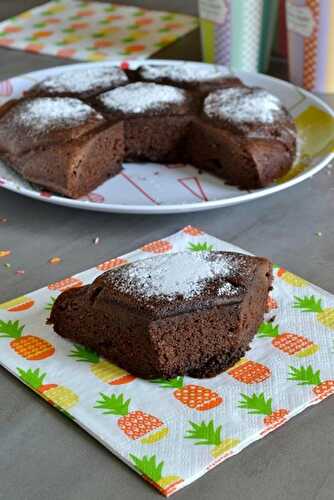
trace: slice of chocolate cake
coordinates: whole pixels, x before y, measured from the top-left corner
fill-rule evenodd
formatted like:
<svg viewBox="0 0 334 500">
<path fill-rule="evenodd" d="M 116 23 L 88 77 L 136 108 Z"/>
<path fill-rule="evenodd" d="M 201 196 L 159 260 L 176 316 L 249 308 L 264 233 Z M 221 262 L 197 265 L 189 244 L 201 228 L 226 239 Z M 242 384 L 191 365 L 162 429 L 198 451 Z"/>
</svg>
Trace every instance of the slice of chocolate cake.
<svg viewBox="0 0 334 500">
<path fill-rule="evenodd" d="M 143 65 L 138 70 L 139 79 L 146 81 L 171 85 L 190 90 L 201 95 L 212 91 L 221 88 L 243 85 L 239 78 L 232 74 L 227 68 L 222 66 L 206 65 L 201 66 L 193 63 L 186 63 L 181 65 Z"/>
<path fill-rule="evenodd" d="M 128 264 L 100 276 L 90 285 L 63 292 L 55 301 L 49 321 L 59 335 L 89 347 L 133 374 L 145 378 L 169 378 L 186 374 L 200 378 L 214 376 L 227 369 L 243 356 L 262 321 L 272 280 L 272 265 L 267 259 L 228 252 L 213 252 L 191 253 L 184 252 L 154 257 Z"/>
<path fill-rule="evenodd" d="M 103 116 L 86 103 L 74 98 L 30 98 L 21 101 L 9 108 L 7 112 L 0 118 L 0 153 L 14 169 L 29 181 L 37 183 L 50 190 L 76 198 L 89 192 L 107 179 L 120 171 L 124 154 L 123 123 L 108 123 Z"/>
<path fill-rule="evenodd" d="M 98 107 L 107 119 L 116 120 L 124 120 L 125 148 L 126 160 L 172 161 L 179 158 L 178 146 L 186 134 L 191 119 L 192 107 L 192 101 L 185 91 L 176 87 L 151 83 L 137 82 L 110 91 L 102 94 L 96 100 Z"/>
<path fill-rule="evenodd" d="M 257 188 L 265 186 L 286 173 L 290 168 L 294 160 L 296 148 L 296 129 L 292 119 L 278 98 L 262 88 L 239 87 L 222 89 L 211 93 L 205 98 L 201 119 L 193 121 L 191 131 L 189 135 L 188 152 L 192 164 L 209 171 L 226 180 L 231 184 L 247 189 Z"/>
<path fill-rule="evenodd" d="M 36 97 L 79 97 L 82 99 L 88 99 L 100 93 L 128 83 L 128 78 L 125 72 L 119 67 L 107 65 L 87 68 L 69 70 L 63 73 L 52 75 L 46 78 L 32 87 L 25 95 Z"/>
</svg>

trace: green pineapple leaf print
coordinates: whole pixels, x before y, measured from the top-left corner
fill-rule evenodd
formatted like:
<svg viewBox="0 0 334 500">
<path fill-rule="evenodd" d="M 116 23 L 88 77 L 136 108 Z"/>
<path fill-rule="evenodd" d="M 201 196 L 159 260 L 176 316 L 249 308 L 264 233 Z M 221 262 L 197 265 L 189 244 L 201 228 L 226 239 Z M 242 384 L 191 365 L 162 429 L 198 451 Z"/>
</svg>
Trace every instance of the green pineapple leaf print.
<svg viewBox="0 0 334 500">
<path fill-rule="evenodd" d="M 185 379 L 181 376 L 179 376 L 172 379 L 154 379 L 150 381 L 151 383 L 158 384 L 162 388 L 182 388 L 183 386 L 183 379 Z"/>
<path fill-rule="evenodd" d="M 49 301 L 46 305 L 44 309 L 47 311 L 50 311 L 52 308 L 56 300 L 56 297 L 51 296 Z"/>
<path fill-rule="evenodd" d="M 130 456 L 137 470 L 149 478 L 153 481 L 157 483 L 161 480 L 162 476 L 162 471 L 164 464 L 164 462 L 157 463 L 156 456 L 154 455 L 150 457 L 145 455 L 141 458 L 134 455 L 130 454 Z"/>
<path fill-rule="evenodd" d="M 207 423 L 203 421 L 198 424 L 194 422 L 189 421 L 191 428 L 186 431 L 187 433 L 184 437 L 187 439 L 192 439 L 196 440 L 195 445 L 213 445 L 218 446 L 221 442 L 221 431 L 222 427 L 221 425 L 215 428 L 213 420 L 211 420 Z"/>
<path fill-rule="evenodd" d="M 334 330 L 334 307 L 323 307 L 321 298 L 317 299 L 313 296 L 294 297 L 294 302 L 293 307 L 300 310 L 304 313 L 313 313 L 316 315 L 316 319 L 324 326 L 330 329 Z"/>
<path fill-rule="evenodd" d="M 29 386 L 34 389 L 37 390 L 43 385 L 43 382 L 46 376 L 46 373 L 41 373 L 39 368 L 33 370 L 30 368 L 26 371 L 18 367 L 17 368 L 18 373 L 20 379 Z"/>
<path fill-rule="evenodd" d="M 100 393 L 101 399 L 96 402 L 95 408 L 102 409 L 104 414 L 108 415 L 125 416 L 129 414 L 129 409 L 130 399 L 124 400 L 123 394 L 116 396 L 114 393 L 109 396 L 105 394 Z"/>
<path fill-rule="evenodd" d="M 320 370 L 314 371 L 311 365 L 307 367 L 302 366 L 298 368 L 291 366 L 289 368 L 289 375 L 288 380 L 296 381 L 300 385 L 313 385 L 318 386 L 321 382 L 320 374 Z"/>
<path fill-rule="evenodd" d="M 213 251 L 214 249 L 213 245 L 210 244 L 206 242 L 201 242 L 197 243 L 189 243 L 188 247 L 188 251 L 189 250 L 193 252 L 196 252 Z"/>
<path fill-rule="evenodd" d="M 303 312 L 309 312 L 320 313 L 323 311 L 320 297 L 318 300 L 312 295 L 312 296 L 299 297 L 295 297 L 294 305 L 292 306 L 296 309 L 300 309 Z"/>
<path fill-rule="evenodd" d="M 74 358 L 79 362 L 98 363 L 100 358 L 98 354 L 94 351 L 87 347 L 77 344 L 75 344 L 69 355 L 69 357 L 73 357 Z"/>
<path fill-rule="evenodd" d="M 213 420 L 211 420 L 208 422 L 202 421 L 201 423 L 197 423 L 189 421 L 191 428 L 186 431 L 185 439 L 190 439 L 195 441 L 194 444 L 199 445 L 213 446 L 213 449 L 211 451 L 211 455 L 215 458 L 217 458 L 224 454 L 229 452 L 236 446 L 240 443 L 240 439 L 228 437 L 224 439 L 221 438 L 222 425 L 215 427 Z"/>
<path fill-rule="evenodd" d="M 238 407 L 244 409 L 248 409 L 248 414 L 261 415 L 272 415 L 273 412 L 272 407 L 272 398 L 266 399 L 264 393 L 257 394 L 255 393 L 250 396 L 245 394 L 241 394 L 242 399 L 239 403 Z"/>
</svg>

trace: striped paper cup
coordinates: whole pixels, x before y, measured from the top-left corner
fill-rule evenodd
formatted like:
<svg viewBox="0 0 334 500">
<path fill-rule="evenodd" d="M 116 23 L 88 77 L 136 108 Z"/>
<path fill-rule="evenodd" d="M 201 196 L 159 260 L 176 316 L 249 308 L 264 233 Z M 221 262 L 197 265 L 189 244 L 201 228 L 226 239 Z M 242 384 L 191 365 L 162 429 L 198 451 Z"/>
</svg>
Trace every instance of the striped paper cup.
<svg viewBox="0 0 334 500">
<path fill-rule="evenodd" d="M 203 58 L 205 62 L 223 64 L 235 70 L 257 71 L 264 72 L 268 67 L 278 9 L 278 0 L 236 0 L 199 0 L 199 10 Z"/>
</svg>

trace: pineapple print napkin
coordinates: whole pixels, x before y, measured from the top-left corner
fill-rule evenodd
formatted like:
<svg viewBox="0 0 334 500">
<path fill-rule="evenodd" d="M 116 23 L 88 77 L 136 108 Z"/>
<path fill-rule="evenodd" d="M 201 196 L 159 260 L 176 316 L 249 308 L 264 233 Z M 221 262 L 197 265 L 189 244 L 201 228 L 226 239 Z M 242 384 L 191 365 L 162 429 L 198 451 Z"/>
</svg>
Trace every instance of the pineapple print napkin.
<svg viewBox="0 0 334 500">
<path fill-rule="evenodd" d="M 43 5 L 20 14 L 0 23 L 0 46 L 86 61 L 101 61 L 109 59 L 120 60 L 127 59 L 146 58 L 196 28 L 198 19 L 190 16 L 167 12 L 150 10 L 134 7 L 129 7 L 116 4 L 74 0 L 54 0 Z"/>
<path fill-rule="evenodd" d="M 275 267 L 274 290 L 268 304 L 270 309 L 246 357 L 226 372 L 212 379 L 194 379 L 186 377 L 149 382 L 139 379 L 101 358 L 95 352 L 58 337 L 45 322 L 55 297 L 64 290 L 90 282 L 102 272 L 135 260 L 162 253 L 181 251 L 242 250 L 213 237 L 194 227 L 188 226 L 176 234 L 145 245 L 140 249 L 118 258 L 113 258 L 75 276 L 68 277 L 39 290 L 0 305 L 0 363 L 14 375 L 48 402 L 80 425 L 163 494 L 168 496 L 192 482 L 217 465 L 283 424 L 310 405 L 316 404 L 334 392 L 333 334 L 334 326 L 334 296 L 305 281 L 279 266 Z"/>
</svg>

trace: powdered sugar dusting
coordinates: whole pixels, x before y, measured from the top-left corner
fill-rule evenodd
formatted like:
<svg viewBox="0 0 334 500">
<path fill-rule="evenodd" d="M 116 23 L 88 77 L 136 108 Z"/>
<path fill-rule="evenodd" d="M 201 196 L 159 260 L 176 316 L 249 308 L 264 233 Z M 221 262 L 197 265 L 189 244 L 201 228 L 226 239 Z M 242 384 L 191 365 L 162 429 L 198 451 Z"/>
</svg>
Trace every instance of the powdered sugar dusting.
<svg viewBox="0 0 334 500">
<path fill-rule="evenodd" d="M 123 293 L 149 298 L 156 297 L 172 300 L 180 296 L 185 300 L 189 299 L 200 294 L 208 284 L 214 280 L 228 278 L 236 275 L 239 263 L 242 264 L 244 257 L 237 259 L 231 254 L 224 255 L 211 252 L 205 252 L 193 253 L 184 252 L 180 253 L 168 254 L 138 261 L 127 266 L 123 266 L 119 274 L 110 272 L 107 279 L 114 284 L 117 283 L 117 288 Z M 236 294 L 238 289 L 229 283 L 220 286 L 217 294 L 221 296 L 232 296 Z"/>
<path fill-rule="evenodd" d="M 190 83 L 197 82 L 211 82 L 218 81 L 224 78 L 232 77 L 232 75 L 227 68 L 210 65 L 211 66 L 201 66 L 197 64 L 189 63 L 181 65 L 145 65 L 141 67 L 139 72 L 141 77 L 147 80 L 159 81 L 160 79 L 167 78 L 176 82 L 186 82 Z"/>
<path fill-rule="evenodd" d="M 239 87 L 223 89 L 212 92 L 205 100 L 204 105 L 204 110 L 207 116 L 214 118 L 218 118 L 237 123 L 255 123 L 259 122 L 264 124 L 268 124 L 272 123 L 276 120 L 281 118 L 284 113 L 280 100 L 276 97 L 263 89 L 254 88 L 254 89 Z"/>
<path fill-rule="evenodd" d="M 101 95 L 98 99 L 110 110 L 120 111 L 124 113 L 138 114 L 143 113 L 148 110 L 158 111 L 171 104 L 183 104 L 186 100 L 186 93 L 182 90 L 171 86 L 149 83 L 137 82 L 112 90 Z"/>
<path fill-rule="evenodd" d="M 115 67 L 101 66 L 103 67 L 70 70 L 65 72 L 48 77 L 37 85 L 37 88 L 47 91 L 63 93 L 77 93 L 93 91 L 97 88 L 99 92 L 109 88 L 124 84 L 128 81 L 127 75 L 125 73 L 121 68 Z"/>
<path fill-rule="evenodd" d="M 103 117 L 88 105 L 77 99 L 71 98 L 36 98 L 21 103 L 16 106 L 13 111 L 13 124 L 19 126 L 23 126 L 30 132 L 42 132 L 46 130 L 62 128 L 70 128 L 84 123 L 87 119 L 92 117 L 103 120 Z"/>
<path fill-rule="evenodd" d="M 232 296 L 237 295 L 240 291 L 240 287 L 234 285 L 227 281 L 221 286 L 220 286 L 217 292 L 218 295 L 221 296 Z"/>
</svg>

